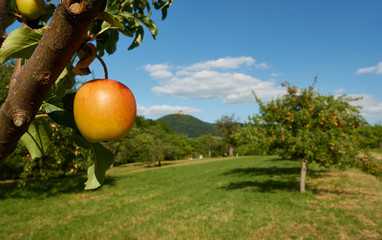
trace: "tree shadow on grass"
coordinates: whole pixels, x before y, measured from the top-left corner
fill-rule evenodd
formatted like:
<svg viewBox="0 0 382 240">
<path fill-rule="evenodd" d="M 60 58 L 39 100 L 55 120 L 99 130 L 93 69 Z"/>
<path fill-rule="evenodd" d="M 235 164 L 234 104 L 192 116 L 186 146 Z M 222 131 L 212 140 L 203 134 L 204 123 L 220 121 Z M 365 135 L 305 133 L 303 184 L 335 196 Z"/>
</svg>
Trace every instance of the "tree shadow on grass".
<svg viewBox="0 0 382 240">
<path fill-rule="evenodd" d="M 74 193 L 84 192 L 85 183 L 87 179 L 87 176 L 84 175 L 80 176 L 66 177 L 58 179 L 50 179 L 45 181 L 33 180 L 28 181 L 24 186 L 19 186 L 19 182 L 16 181 L 0 183 L 0 199 L 13 198 L 44 198 L 59 195 L 59 194 Z M 106 176 L 105 180 L 103 185 L 114 185 L 115 181 L 116 180 L 111 177 Z"/>
<path fill-rule="evenodd" d="M 294 192 L 295 191 L 299 191 L 299 180 L 301 168 L 297 167 L 281 167 L 273 166 L 271 167 L 258 167 L 238 168 L 230 170 L 224 173 L 224 175 L 232 177 L 236 177 L 240 179 L 246 179 L 250 178 L 252 180 L 248 180 L 232 181 L 227 185 L 222 187 L 222 189 L 227 190 L 243 189 L 252 191 L 263 192 L 286 191 Z M 323 170 L 309 169 L 307 178 L 315 178 L 320 177 L 318 173 L 323 172 Z"/>
<path fill-rule="evenodd" d="M 295 180 L 277 180 L 267 179 L 269 180 L 259 181 L 246 181 L 232 182 L 225 186 L 221 188 L 227 190 L 244 189 L 259 192 L 264 192 L 285 191 L 293 192 L 295 191 L 299 191 L 299 182 Z"/>
</svg>

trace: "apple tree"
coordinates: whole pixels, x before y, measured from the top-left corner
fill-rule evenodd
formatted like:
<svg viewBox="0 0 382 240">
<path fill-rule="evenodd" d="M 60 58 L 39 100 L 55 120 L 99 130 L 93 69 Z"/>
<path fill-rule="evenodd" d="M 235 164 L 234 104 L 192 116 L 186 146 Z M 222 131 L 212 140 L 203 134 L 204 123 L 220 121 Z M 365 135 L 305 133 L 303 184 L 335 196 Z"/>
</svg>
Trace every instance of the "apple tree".
<svg viewBox="0 0 382 240">
<path fill-rule="evenodd" d="M 305 179 L 309 162 L 315 162 L 327 167 L 334 165 L 341 166 L 347 166 L 353 162 L 357 153 L 357 147 L 358 129 L 365 122 L 361 116 L 357 107 L 353 106 L 351 102 L 358 99 L 353 99 L 344 95 L 336 97 L 332 95 L 323 95 L 316 91 L 312 86 L 308 88 L 304 89 L 292 86 L 288 83 L 281 84 L 287 88 L 287 94 L 271 101 L 264 103 L 254 94 L 260 108 L 260 113 L 251 118 L 252 123 L 256 126 L 264 129 L 269 142 L 269 147 L 278 150 L 281 156 L 289 157 L 301 160 L 300 191 L 305 192 Z"/>
<path fill-rule="evenodd" d="M 382 148 L 382 123 L 380 122 L 372 125 L 368 125 L 363 127 L 360 131 L 361 139 L 361 143 L 362 147 L 367 148 Z"/>
<path fill-rule="evenodd" d="M 11 0 L 1 0 L 0 5 L 0 33 L 1 43 L 0 57 L 1 65 L 10 61 L 15 61 L 14 72 L 6 84 L 9 86 L 8 95 L 0 109 L 0 163 L 13 152 L 20 140 L 25 144 L 33 159 L 38 159 L 46 155 L 51 142 L 49 131 L 51 121 L 73 129 L 73 138 L 78 146 L 92 150 L 89 158 L 92 163 L 88 169 L 88 180 L 85 184 L 85 189 L 94 189 L 99 187 L 103 182 L 106 170 L 113 161 L 113 154 L 100 143 L 92 143 L 82 136 L 78 129 L 73 116 L 73 104 L 75 93 L 74 87 L 77 80 L 76 75 L 85 75 L 90 73 L 89 66 L 94 59 L 100 60 L 105 70 L 105 78 L 107 78 L 107 69 L 101 58 L 105 53 L 112 54 L 117 50 L 117 44 L 120 35 L 132 38 L 129 51 L 141 44 L 145 27 L 151 33 L 152 37 L 156 37 L 158 30 L 156 25 L 151 18 L 153 8 L 161 11 L 162 19 L 166 18 L 168 9 L 174 0 L 154 0 L 150 3 L 146 0 L 59 0 L 56 6 L 51 0 L 33 0 L 29 1 Z M 6 27 L 12 24 L 14 18 L 23 25 L 7 34 Z"/>
<path fill-rule="evenodd" d="M 227 144 L 229 152 L 229 156 L 233 156 L 235 141 L 235 135 L 238 131 L 240 127 L 240 124 L 239 124 L 237 119 L 236 119 L 235 115 L 225 115 L 220 118 L 220 119 L 216 121 L 216 126 L 220 133 L 225 143 Z"/>
</svg>

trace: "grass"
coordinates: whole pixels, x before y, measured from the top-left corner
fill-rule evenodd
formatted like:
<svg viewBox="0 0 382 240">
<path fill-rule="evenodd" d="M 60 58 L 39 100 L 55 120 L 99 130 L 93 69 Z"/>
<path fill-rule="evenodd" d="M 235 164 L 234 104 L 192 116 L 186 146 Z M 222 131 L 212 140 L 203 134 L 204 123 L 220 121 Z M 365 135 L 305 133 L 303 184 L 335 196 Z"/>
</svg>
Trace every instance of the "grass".
<svg viewBox="0 0 382 240">
<path fill-rule="evenodd" d="M 371 150 L 372 153 L 381 155 L 382 153 L 382 148 L 376 148 Z"/>
<path fill-rule="evenodd" d="M 307 183 L 307 193 L 298 193 L 300 162 L 280 159 L 273 156 L 251 157 L 229 158 L 199 161 L 186 165 L 167 165 L 166 167 L 142 169 L 122 167 L 112 169 L 109 173 L 104 186 L 99 190 L 86 192 L 82 190 L 84 178 L 71 178 L 40 183 L 32 183 L 21 190 L 14 187 L 14 183 L 4 183 L 0 185 L 0 239 L 382 239 L 382 183 L 372 176 L 354 170 L 343 172 L 310 167 Z"/>
</svg>

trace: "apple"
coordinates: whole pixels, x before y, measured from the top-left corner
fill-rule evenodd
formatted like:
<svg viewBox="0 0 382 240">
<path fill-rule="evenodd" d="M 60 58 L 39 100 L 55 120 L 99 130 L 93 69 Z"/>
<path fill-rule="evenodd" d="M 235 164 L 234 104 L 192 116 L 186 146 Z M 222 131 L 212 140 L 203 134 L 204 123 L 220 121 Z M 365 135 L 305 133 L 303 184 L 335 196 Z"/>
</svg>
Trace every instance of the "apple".
<svg viewBox="0 0 382 240">
<path fill-rule="evenodd" d="M 22 16 L 27 18 L 29 20 L 36 20 L 41 17 L 42 14 L 45 8 L 45 4 L 44 0 L 16 0 L 16 5 L 18 10 Z"/>
<path fill-rule="evenodd" d="M 73 111 L 75 121 L 78 128 L 84 138 L 93 143 L 104 141 L 112 141 L 122 139 L 132 129 L 136 115 L 136 102 L 133 94 L 129 88 L 120 82 L 108 79 L 94 79 L 83 84 L 78 90 L 74 98 Z"/>
</svg>

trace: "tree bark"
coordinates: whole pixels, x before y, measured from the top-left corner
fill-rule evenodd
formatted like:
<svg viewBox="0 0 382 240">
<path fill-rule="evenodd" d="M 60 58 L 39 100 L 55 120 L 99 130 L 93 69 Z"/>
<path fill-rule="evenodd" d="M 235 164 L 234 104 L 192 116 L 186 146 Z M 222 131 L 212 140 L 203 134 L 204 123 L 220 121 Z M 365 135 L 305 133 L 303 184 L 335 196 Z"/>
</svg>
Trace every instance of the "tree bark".
<svg viewBox="0 0 382 240">
<path fill-rule="evenodd" d="M 308 166 L 306 159 L 302 159 L 301 171 L 300 176 L 300 192 L 305 192 L 306 181 L 307 169 L 307 164 Z"/>
<path fill-rule="evenodd" d="M 229 144 L 229 156 L 232 157 L 233 157 L 233 145 L 231 144 Z"/>
<path fill-rule="evenodd" d="M 60 0 L 46 31 L 35 51 L 27 63 L 22 69 L 15 83 L 0 110 L 0 163 L 10 154 L 12 153 L 21 137 L 27 130 L 38 111 L 49 90 L 63 70 L 67 65 L 81 44 L 85 41 L 89 27 L 107 0 Z"/>
</svg>

